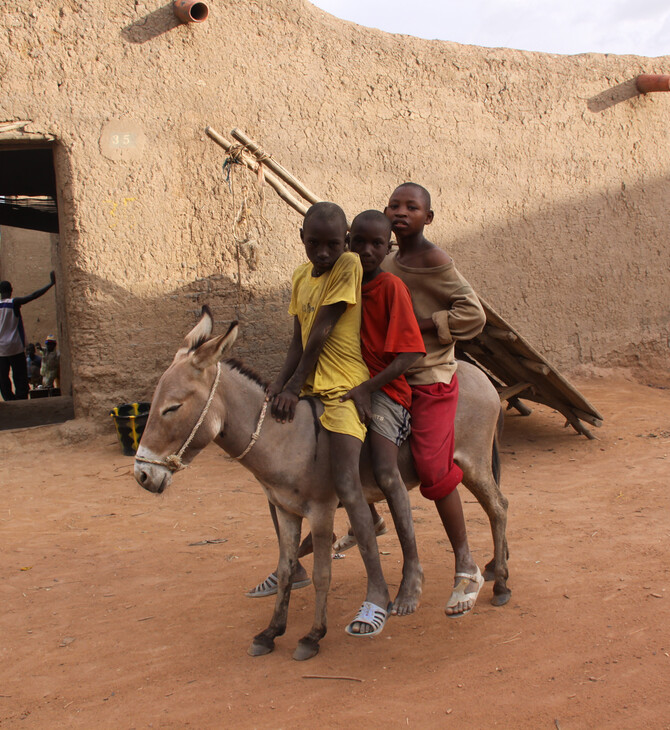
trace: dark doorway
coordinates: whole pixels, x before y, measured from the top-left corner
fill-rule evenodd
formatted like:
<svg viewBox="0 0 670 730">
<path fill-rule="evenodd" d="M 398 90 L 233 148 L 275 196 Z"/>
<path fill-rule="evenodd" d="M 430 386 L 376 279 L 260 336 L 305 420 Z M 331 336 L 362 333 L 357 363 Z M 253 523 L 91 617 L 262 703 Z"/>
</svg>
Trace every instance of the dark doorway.
<svg viewBox="0 0 670 730">
<path fill-rule="evenodd" d="M 60 375 L 55 383 L 35 373 L 27 400 L 0 401 L 0 429 L 20 428 L 64 421 L 74 417 L 65 303 L 61 281 L 56 173 L 51 142 L 8 140 L 0 140 L 0 279 L 12 282 L 13 297 L 24 297 L 48 284 L 52 269 L 56 274 L 56 286 L 39 298 L 21 306 L 26 345 L 30 343 L 46 350 L 46 340 L 55 340 L 60 357 Z"/>
</svg>

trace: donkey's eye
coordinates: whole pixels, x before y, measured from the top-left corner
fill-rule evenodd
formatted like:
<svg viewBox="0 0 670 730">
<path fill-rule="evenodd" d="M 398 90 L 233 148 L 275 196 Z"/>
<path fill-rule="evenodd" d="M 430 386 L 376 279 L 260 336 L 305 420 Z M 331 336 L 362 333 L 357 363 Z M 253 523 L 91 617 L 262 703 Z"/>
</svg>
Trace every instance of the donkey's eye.
<svg viewBox="0 0 670 730">
<path fill-rule="evenodd" d="M 162 412 L 163 416 L 171 412 L 177 411 L 181 406 L 181 404 L 177 404 L 164 409 Z"/>
</svg>

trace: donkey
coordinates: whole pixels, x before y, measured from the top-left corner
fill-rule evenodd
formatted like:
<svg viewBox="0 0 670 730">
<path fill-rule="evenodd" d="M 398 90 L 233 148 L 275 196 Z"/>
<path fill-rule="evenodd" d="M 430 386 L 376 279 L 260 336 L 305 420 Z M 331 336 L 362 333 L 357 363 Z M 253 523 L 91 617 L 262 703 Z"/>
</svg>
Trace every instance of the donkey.
<svg viewBox="0 0 670 730">
<path fill-rule="evenodd" d="M 316 595 L 314 623 L 310 632 L 300 640 L 293 656 L 300 661 L 318 654 L 320 639 L 326 634 L 326 604 L 331 575 L 331 548 L 335 510 L 339 502 L 329 477 L 328 438 L 319 438 L 319 425 L 312 401 L 300 400 L 293 423 L 281 424 L 265 417 L 267 406 L 263 381 L 235 360 L 221 360 L 237 338 L 238 323 L 232 323 L 227 334 L 211 337 L 213 322 L 209 309 L 203 306 L 202 317 L 188 335 L 158 383 L 152 402 L 149 417 L 137 452 L 134 473 L 139 484 L 149 492 L 162 493 L 170 483 L 174 472 L 186 467 L 211 440 L 241 463 L 259 480 L 269 501 L 276 507 L 279 529 L 280 554 L 278 569 L 278 590 L 273 614 L 268 628 L 255 637 L 248 652 L 254 656 L 268 653 L 274 649 L 274 639 L 285 632 L 292 575 L 296 565 L 302 520 L 306 516 L 311 529 L 314 553 L 313 580 Z M 500 491 L 498 441 L 503 413 L 496 390 L 482 371 L 467 363 L 459 363 L 459 399 L 455 425 L 455 460 L 464 472 L 463 482 L 479 501 L 490 519 L 495 554 L 484 570 L 485 579 L 494 581 L 492 604 L 500 606 L 509 601 L 506 530 L 507 500 Z M 366 448 L 362 449 L 361 478 L 368 503 L 384 499 L 375 482 Z M 407 443 L 400 450 L 399 467 L 408 489 L 418 484 Z"/>
</svg>

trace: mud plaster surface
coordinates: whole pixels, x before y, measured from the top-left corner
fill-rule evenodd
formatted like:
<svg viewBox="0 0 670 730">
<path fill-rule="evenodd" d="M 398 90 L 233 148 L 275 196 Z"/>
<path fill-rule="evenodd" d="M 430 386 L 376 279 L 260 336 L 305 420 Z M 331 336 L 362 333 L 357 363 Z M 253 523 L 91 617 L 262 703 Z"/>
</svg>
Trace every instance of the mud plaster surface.
<svg viewBox="0 0 670 730">
<path fill-rule="evenodd" d="M 245 598 L 244 593 L 274 566 L 275 548 L 265 500 L 251 476 L 210 446 L 161 498 L 142 491 L 132 479 L 132 459 L 123 456 L 112 432 L 72 443 L 86 432 L 75 424 L 2 433 L 3 472 L 0 514 L 0 725 L 4 728 L 304 728 L 313 727 L 518 728 L 668 728 L 667 691 L 670 669 L 669 511 L 670 391 L 611 376 L 576 380 L 578 387 L 604 412 L 605 424 L 591 443 L 562 427 L 562 419 L 547 408 L 536 408 L 531 418 L 508 416 L 503 441 L 503 488 L 510 500 L 509 525 L 511 603 L 502 609 L 490 606 L 491 584 L 485 585 L 474 613 L 457 621 L 443 615 L 453 561 L 434 509 L 414 491 L 412 499 L 420 552 L 427 578 L 422 605 L 414 616 L 391 619 L 381 636 L 371 640 L 347 638 L 343 630 L 364 592 L 364 571 L 355 551 L 334 564 L 329 609 L 330 630 L 316 659 L 301 664 L 290 659 L 294 646 L 311 624 L 313 589 L 298 590 L 292 597 L 288 629 L 271 656 L 253 659 L 245 654 L 252 637 L 268 623 L 273 600 Z M 471 544 L 480 565 L 490 558 L 491 542 L 486 518 L 468 493 L 462 490 Z M 400 578 L 400 551 L 393 531 L 379 541 L 385 573 L 395 588 Z M 304 675 L 344 676 L 363 680 L 313 679 Z M 191 546 L 206 539 L 226 542 Z"/>
<path fill-rule="evenodd" d="M 0 18 L 1 121 L 30 120 L 26 132 L 53 138 L 60 218 L 58 290 L 65 307 L 77 414 L 100 417 L 116 404 L 145 399 L 203 304 L 211 305 L 220 331 L 234 318 L 242 323 L 238 352 L 267 373 L 280 365 L 291 330 L 286 311 L 292 269 L 304 260 L 298 237 L 300 218 L 266 186 L 259 192 L 252 176 L 234 168 L 230 187 L 222 167 L 226 154 L 203 132 L 208 124 L 226 136 L 240 126 L 321 197 L 339 202 L 350 217 L 363 209 L 383 207 L 398 182 L 414 179 L 431 190 L 436 216 L 429 237 L 446 249 L 476 290 L 558 368 L 586 364 L 668 368 L 669 174 L 668 94 L 637 95 L 633 82 L 638 73 L 667 72 L 667 59 L 595 54 L 564 56 L 468 46 L 388 34 L 336 19 L 302 0 L 211 1 L 208 22 L 181 26 L 164 0 L 31 1 L 10 4 Z"/>
</svg>

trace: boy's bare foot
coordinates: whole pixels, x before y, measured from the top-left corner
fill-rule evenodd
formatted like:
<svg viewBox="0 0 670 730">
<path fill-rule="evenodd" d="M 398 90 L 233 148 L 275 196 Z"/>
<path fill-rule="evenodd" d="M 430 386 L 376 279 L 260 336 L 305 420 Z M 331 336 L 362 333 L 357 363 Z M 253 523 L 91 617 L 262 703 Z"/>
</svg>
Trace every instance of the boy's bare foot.
<svg viewBox="0 0 670 730">
<path fill-rule="evenodd" d="M 475 573 L 463 573 L 459 572 L 455 573 L 454 588 L 452 594 L 445 607 L 445 612 L 448 617 L 460 617 L 468 613 L 473 609 L 480 591 L 484 583 L 484 580 L 478 567 L 477 566 Z"/>
<path fill-rule="evenodd" d="M 423 571 L 420 564 L 416 570 L 408 571 L 408 575 L 404 575 L 397 595 L 390 613 L 394 615 L 402 616 L 411 614 L 418 608 L 422 591 L 424 579 Z"/>
</svg>

